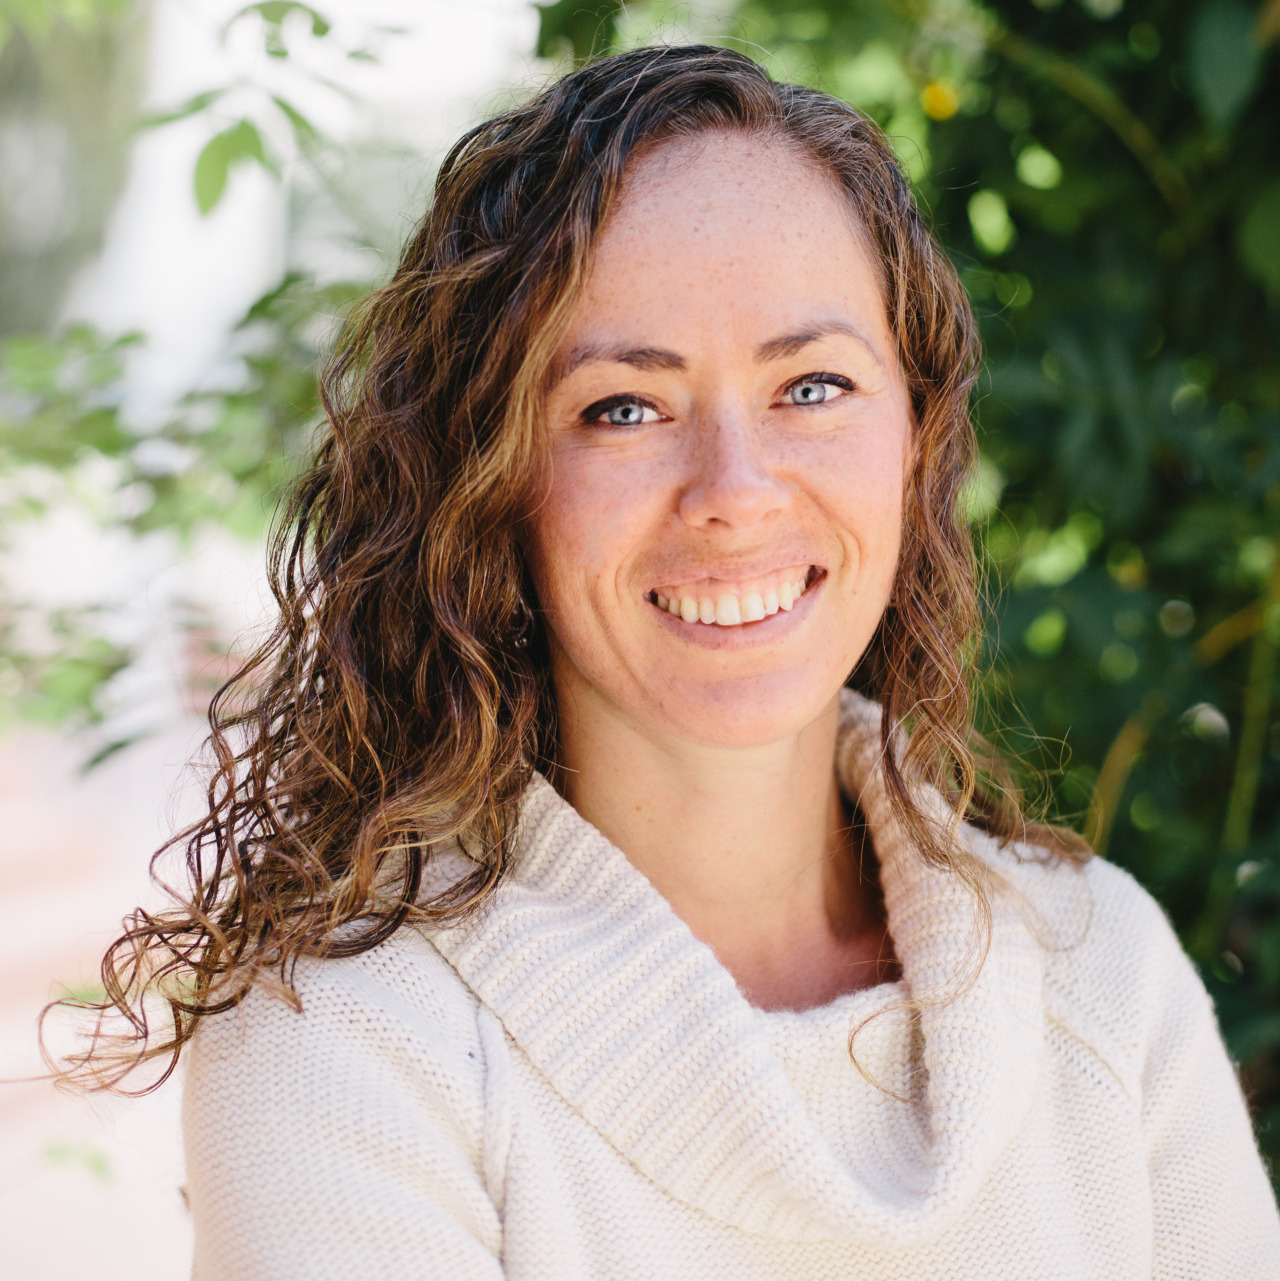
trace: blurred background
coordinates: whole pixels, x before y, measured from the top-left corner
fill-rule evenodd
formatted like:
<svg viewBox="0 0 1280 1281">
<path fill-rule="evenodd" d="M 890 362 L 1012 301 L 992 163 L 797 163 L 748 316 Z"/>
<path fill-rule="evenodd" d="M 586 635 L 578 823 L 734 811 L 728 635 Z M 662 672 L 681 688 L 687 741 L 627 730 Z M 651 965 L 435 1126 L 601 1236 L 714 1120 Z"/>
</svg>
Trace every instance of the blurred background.
<svg viewBox="0 0 1280 1281">
<path fill-rule="evenodd" d="M 967 505 L 988 566 L 991 607 L 982 728 L 1030 766 L 1026 785 L 1043 812 L 1076 825 L 1162 901 L 1211 990 L 1273 1168 L 1280 1169 L 1280 110 L 1280 0 L 721 0 L 700 5 L 510 0 L 279 0 L 0 0 L 0 1076 L 36 1073 L 34 1017 L 51 994 L 96 991 L 96 957 L 126 910 L 148 900 L 147 856 L 199 801 L 199 774 L 183 767 L 199 744 L 206 701 L 266 611 L 260 564 L 268 520 L 318 421 L 315 370 L 346 303 L 384 278 L 427 197 L 436 163 L 462 129 L 593 52 L 657 41 L 703 40 L 745 49 L 776 75 L 836 92 L 885 125 L 980 314 L 988 363 L 977 408 L 983 461 Z M 189 1245 L 173 1083 L 140 1102 L 67 1099 L 34 1082 L 0 1087 L 0 1234 L 12 1277 L 185 1277 Z"/>
</svg>

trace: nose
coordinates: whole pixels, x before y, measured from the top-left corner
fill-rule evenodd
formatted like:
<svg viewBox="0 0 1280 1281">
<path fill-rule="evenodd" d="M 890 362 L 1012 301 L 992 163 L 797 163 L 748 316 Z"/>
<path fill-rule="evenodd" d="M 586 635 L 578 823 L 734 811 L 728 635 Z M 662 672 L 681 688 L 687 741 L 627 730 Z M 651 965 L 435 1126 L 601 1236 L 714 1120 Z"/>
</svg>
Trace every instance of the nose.
<svg viewBox="0 0 1280 1281">
<path fill-rule="evenodd" d="M 788 501 L 789 491 L 762 454 L 760 444 L 745 415 L 722 411 L 698 433 L 694 447 L 695 463 L 691 477 L 679 499 L 679 513 L 684 522 L 695 529 L 719 523 L 728 528 L 751 528 L 782 509 Z"/>
</svg>

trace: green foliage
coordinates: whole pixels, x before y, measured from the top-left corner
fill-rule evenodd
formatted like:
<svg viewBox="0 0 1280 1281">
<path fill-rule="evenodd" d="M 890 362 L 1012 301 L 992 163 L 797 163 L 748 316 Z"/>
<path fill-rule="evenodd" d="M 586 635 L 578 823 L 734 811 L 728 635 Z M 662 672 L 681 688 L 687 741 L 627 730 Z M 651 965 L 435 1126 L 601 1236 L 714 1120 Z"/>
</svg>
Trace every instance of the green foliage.
<svg viewBox="0 0 1280 1281">
<path fill-rule="evenodd" d="M 315 166 L 327 144 L 313 124 L 291 102 L 277 94 L 259 93 L 261 101 L 260 122 L 241 116 L 214 134 L 200 151 L 193 174 L 194 193 L 201 214 L 208 214 L 221 202 L 232 170 L 244 164 L 255 163 L 277 177 L 289 156 L 267 139 L 277 131 L 268 127 L 282 120 L 298 154 Z M 235 26 L 256 21 L 267 56 L 282 60 L 290 57 L 284 27 L 294 15 L 303 19 L 307 33 L 315 40 L 330 35 L 331 25 L 317 10 L 296 0 L 266 0 L 240 8 L 223 26 L 221 33 L 224 40 Z M 240 80 L 200 92 L 177 106 L 147 115 L 138 122 L 139 128 L 156 128 L 196 116 L 215 118 L 227 96 L 242 96 L 248 86 Z M 377 61 L 367 49 L 348 50 L 348 56 L 367 61 Z"/>
<path fill-rule="evenodd" d="M 20 463 L 41 465 L 63 471 L 70 468 L 87 448 L 109 457 L 118 457 L 130 441 L 120 424 L 114 396 L 124 370 L 123 354 L 141 340 L 136 333 L 105 342 L 86 325 L 71 326 L 57 341 L 31 335 L 17 335 L 0 344 L 0 473 Z"/>
<path fill-rule="evenodd" d="M 1187 57 L 1187 67 L 1189 82 L 1206 120 L 1217 129 L 1225 129 L 1231 126 L 1255 89 L 1262 62 L 1262 50 L 1254 34 L 1255 14 L 1240 0 L 1210 0 L 1198 10 L 1192 22 Z"/>
<path fill-rule="evenodd" d="M 109 680 L 128 665 L 131 655 L 127 649 L 93 633 L 94 618 L 91 611 L 58 611 L 48 620 L 51 646 L 24 654 L 18 645 L 6 644 L 7 656 L 0 671 L 11 692 L 6 690 L 9 716 L 16 714 L 31 722 L 56 726 L 77 723 L 95 725 L 102 721 L 101 694 Z"/>
<path fill-rule="evenodd" d="M 118 18 L 133 7 L 134 0 L 0 0 L 0 54 L 16 30 L 34 44 L 44 43 L 60 23 L 82 32 L 89 30 L 100 23 Z"/>
<path fill-rule="evenodd" d="M 320 416 L 315 363 L 341 313 L 367 283 L 322 285 L 294 273 L 253 305 L 233 334 L 242 374 L 233 387 L 193 391 L 181 400 L 168 420 L 155 430 L 138 431 L 121 416 L 127 354 L 142 341 L 136 334 L 110 340 L 80 324 L 51 339 L 23 335 L 0 342 L 0 529 L 14 531 L 24 521 L 69 502 L 89 512 L 102 528 L 140 537 L 160 530 L 184 539 L 209 523 L 260 540 Z M 20 599 L 0 599 L 0 730 L 17 718 L 58 725 L 102 723 L 104 686 L 134 658 L 128 647 L 104 636 L 104 605 L 48 612 Z"/>
<path fill-rule="evenodd" d="M 94 1144 L 82 1141 L 76 1142 L 57 1141 L 46 1145 L 43 1154 L 45 1161 L 51 1166 L 77 1169 L 89 1175 L 100 1183 L 109 1184 L 115 1180 L 109 1157 L 101 1148 Z"/>
<path fill-rule="evenodd" d="M 111 339 L 80 325 L 55 336 L 17 334 L 0 343 L 0 537 L 14 538 L 21 523 L 65 506 L 76 507 L 118 540 L 164 534 L 184 539 L 210 523 L 259 540 L 320 416 L 315 360 L 328 341 L 327 324 L 375 282 L 321 284 L 306 274 L 292 273 L 253 305 L 231 336 L 229 355 L 239 361 L 240 379 L 187 394 L 161 426 L 140 432 L 122 414 L 129 351 L 144 340 L 140 334 Z M 107 720 L 111 679 L 137 658 L 133 645 L 116 640 L 111 601 L 96 601 L 70 610 L 14 598 L 11 591 L 0 597 L 0 729 L 19 718 L 61 725 L 98 726 Z M 154 128 L 197 116 L 219 126 L 201 151 L 193 175 L 198 207 L 206 214 L 219 204 L 235 167 L 253 162 L 277 177 L 285 164 L 341 206 L 344 154 L 289 101 L 249 78 L 235 75 L 183 102 L 137 121 L 138 128 Z M 223 38 L 238 24 L 255 25 L 269 57 L 288 58 L 295 41 L 330 37 L 327 19 L 304 3 L 269 2 L 244 6 L 223 25 Z M 136 7 L 130 0 L 0 0 L 0 39 L 7 14 L 29 40 L 43 40 L 60 21 L 76 24 L 126 19 Z M 128 742 L 110 736 L 89 765 Z M 353 230 L 351 240 L 370 244 L 367 226 Z M 398 28 L 375 26 L 374 36 L 397 35 Z M 235 119 L 225 118 L 229 101 L 238 107 Z M 347 54 L 377 60 L 360 47 Z"/>
<path fill-rule="evenodd" d="M 540 56 L 584 59 L 594 54 L 607 52 L 615 42 L 621 6 L 612 0 L 602 0 L 595 5 L 580 3 L 556 3 L 539 6 L 539 31 L 537 51 Z"/>
<path fill-rule="evenodd" d="M 1280 179 L 1260 190 L 1248 207 L 1237 231 L 1237 250 L 1242 263 L 1252 276 L 1267 287 L 1274 302 L 1280 294 Z"/>
<path fill-rule="evenodd" d="M 215 135 L 203 148 L 197 160 L 194 172 L 194 187 L 197 203 L 201 213 L 207 214 L 218 204 L 224 192 L 230 170 L 244 161 L 254 161 L 270 171 L 273 167 L 267 158 L 260 133 L 251 121 L 244 119 Z"/>
<path fill-rule="evenodd" d="M 21 335 L 0 343 L 0 481 L 0 518 L 40 513 L 48 504 L 48 485 L 27 483 L 37 471 L 68 479 L 91 460 L 110 463 L 117 498 L 124 494 L 125 503 L 103 517 L 137 533 L 160 528 L 184 535 L 213 519 L 253 538 L 262 535 L 281 486 L 288 480 L 319 416 L 316 357 L 343 309 L 366 288 L 365 282 L 322 285 L 295 272 L 253 305 L 233 333 L 233 346 L 241 365 L 241 379 L 234 387 L 193 391 L 181 400 L 170 419 L 157 429 L 139 432 L 123 420 L 120 409 L 126 371 L 124 355 L 143 340 L 137 334 L 109 340 L 81 324 L 52 339 Z"/>
<path fill-rule="evenodd" d="M 873 115 L 892 136 L 976 304 L 988 369 L 978 406 L 990 522 L 975 526 L 991 569 L 993 598 L 984 726 L 1009 750 L 1044 768 L 1043 801 L 1048 813 L 1083 826 L 1103 851 L 1132 870 L 1164 903 L 1215 996 L 1230 1047 L 1241 1063 L 1265 1147 L 1280 1171 L 1280 711 L 1276 651 L 1280 638 L 1280 136 L 1275 42 L 1280 12 L 1230 0 L 1178 5 L 1169 0 L 745 0 L 708 33 L 705 19 L 670 5 L 618 11 L 565 1 L 542 11 L 540 52 L 565 59 L 619 44 L 642 25 L 662 39 L 698 34 L 753 52 L 777 75 L 819 84 Z"/>
<path fill-rule="evenodd" d="M 291 14 L 297 13 L 308 19 L 311 36 L 318 38 L 326 36 L 330 30 L 330 23 L 313 8 L 296 0 L 265 0 L 260 3 L 251 4 L 238 11 L 228 24 L 228 28 L 241 18 L 253 13 L 261 18 L 265 26 L 265 48 L 270 57 L 287 58 L 287 51 L 282 30 L 283 24 Z"/>
</svg>

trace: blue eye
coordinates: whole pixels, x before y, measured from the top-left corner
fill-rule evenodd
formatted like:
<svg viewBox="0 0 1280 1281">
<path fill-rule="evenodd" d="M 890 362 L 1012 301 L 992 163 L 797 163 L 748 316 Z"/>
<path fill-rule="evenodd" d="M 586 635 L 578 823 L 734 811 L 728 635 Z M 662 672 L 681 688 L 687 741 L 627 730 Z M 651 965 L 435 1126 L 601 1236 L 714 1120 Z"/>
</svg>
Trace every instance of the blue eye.
<svg viewBox="0 0 1280 1281">
<path fill-rule="evenodd" d="M 582 424 L 629 429 L 660 421 L 661 416 L 650 404 L 631 396 L 619 396 L 594 403 L 583 411 L 581 418 Z"/>
<path fill-rule="evenodd" d="M 808 405 L 824 403 L 828 399 L 829 385 L 825 383 L 816 381 L 807 381 L 796 384 L 789 388 L 787 394 L 792 403 L 798 405 Z"/>
<path fill-rule="evenodd" d="M 847 377 L 830 373 L 821 373 L 806 376 L 792 383 L 783 393 L 784 400 L 793 405 L 806 407 L 820 405 L 840 398 L 854 390 L 854 385 Z"/>
<path fill-rule="evenodd" d="M 840 400 L 855 388 L 843 374 L 807 374 L 802 378 L 798 378 L 783 393 L 784 404 L 801 406 L 826 405 L 831 401 Z"/>
<path fill-rule="evenodd" d="M 645 420 L 646 407 L 636 402 L 615 404 L 603 413 L 604 420 L 613 426 L 626 427 L 641 425 Z"/>
</svg>

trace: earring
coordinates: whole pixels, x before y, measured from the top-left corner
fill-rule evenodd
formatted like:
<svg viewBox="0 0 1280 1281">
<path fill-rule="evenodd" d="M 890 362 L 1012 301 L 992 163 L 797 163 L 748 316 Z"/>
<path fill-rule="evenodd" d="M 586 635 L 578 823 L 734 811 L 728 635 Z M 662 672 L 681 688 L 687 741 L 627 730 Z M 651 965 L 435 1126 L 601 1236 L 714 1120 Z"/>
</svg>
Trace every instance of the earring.
<svg viewBox="0 0 1280 1281">
<path fill-rule="evenodd" d="M 535 626 L 535 619 L 532 611 L 522 593 L 518 600 L 518 607 L 514 629 L 514 646 L 518 649 L 525 649 L 529 647 L 533 630 Z"/>
</svg>

